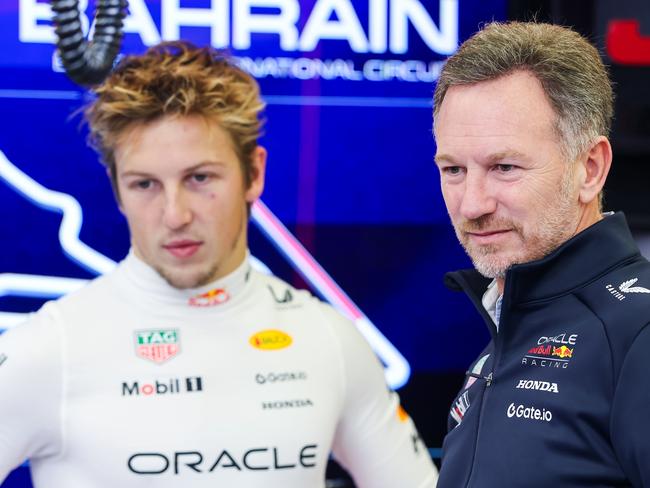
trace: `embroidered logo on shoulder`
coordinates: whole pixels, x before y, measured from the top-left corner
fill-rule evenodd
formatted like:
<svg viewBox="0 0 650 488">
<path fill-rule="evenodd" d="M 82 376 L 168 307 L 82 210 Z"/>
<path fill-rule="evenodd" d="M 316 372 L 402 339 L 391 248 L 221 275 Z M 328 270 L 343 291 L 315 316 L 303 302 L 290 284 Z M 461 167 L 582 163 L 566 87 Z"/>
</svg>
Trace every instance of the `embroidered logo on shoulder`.
<svg viewBox="0 0 650 488">
<path fill-rule="evenodd" d="M 256 333 L 250 337 L 249 342 L 255 348 L 263 350 L 276 350 L 285 348 L 291 345 L 293 341 L 291 336 L 280 330 L 268 329 Z"/>
<path fill-rule="evenodd" d="M 650 289 L 640 286 L 633 286 L 638 280 L 638 278 L 634 278 L 623 282 L 617 288 L 609 284 L 605 287 L 614 297 L 620 301 L 624 300 L 628 294 L 650 294 Z"/>
<path fill-rule="evenodd" d="M 207 307 L 217 305 L 224 303 L 228 301 L 230 297 L 227 291 L 223 289 L 212 289 L 205 293 L 190 298 L 188 302 L 190 306 L 199 307 Z"/>
<path fill-rule="evenodd" d="M 287 304 L 293 302 L 293 296 L 289 288 L 285 289 L 283 294 L 277 294 L 273 287 L 267 284 L 267 286 L 274 300 L 278 304 Z"/>
</svg>

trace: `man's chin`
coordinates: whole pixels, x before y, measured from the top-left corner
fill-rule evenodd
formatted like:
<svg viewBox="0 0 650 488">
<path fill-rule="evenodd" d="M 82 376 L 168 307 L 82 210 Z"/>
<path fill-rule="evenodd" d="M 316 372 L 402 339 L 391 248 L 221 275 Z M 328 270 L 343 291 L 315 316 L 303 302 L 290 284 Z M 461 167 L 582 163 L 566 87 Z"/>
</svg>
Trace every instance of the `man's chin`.
<svg viewBox="0 0 650 488">
<path fill-rule="evenodd" d="M 475 268 L 479 273 L 487 278 L 495 279 L 498 278 L 504 278 L 506 273 L 517 261 L 513 259 L 499 259 L 495 257 L 488 259 L 484 255 L 477 258 L 470 255 Z"/>
<path fill-rule="evenodd" d="M 213 273 L 204 271 L 198 271 L 187 269 L 182 270 L 165 268 L 157 268 L 156 270 L 163 279 L 172 287 L 180 290 L 185 289 L 197 288 L 209 283 L 212 279 Z"/>
</svg>

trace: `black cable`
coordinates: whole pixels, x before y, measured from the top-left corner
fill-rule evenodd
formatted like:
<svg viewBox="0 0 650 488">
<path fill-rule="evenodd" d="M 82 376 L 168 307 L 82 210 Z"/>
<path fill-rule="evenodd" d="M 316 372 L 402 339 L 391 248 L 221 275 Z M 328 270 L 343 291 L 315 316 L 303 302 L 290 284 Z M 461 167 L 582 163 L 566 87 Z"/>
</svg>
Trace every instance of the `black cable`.
<svg viewBox="0 0 650 488">
<path fill-rule="evenodd" d="M 98 0 L 95 15 L 95 29 L 93 37 L 90 42 L 86 40 L 82 28 L 78 6 L 78 0 L 51 0 L 58 40 L 57 44 L 61 60 L 68 76 L 77 83 L 87 87 L 101 83 L 110 72 L 121 45 L 123 20 L 128 0 Z"/>
</svg>

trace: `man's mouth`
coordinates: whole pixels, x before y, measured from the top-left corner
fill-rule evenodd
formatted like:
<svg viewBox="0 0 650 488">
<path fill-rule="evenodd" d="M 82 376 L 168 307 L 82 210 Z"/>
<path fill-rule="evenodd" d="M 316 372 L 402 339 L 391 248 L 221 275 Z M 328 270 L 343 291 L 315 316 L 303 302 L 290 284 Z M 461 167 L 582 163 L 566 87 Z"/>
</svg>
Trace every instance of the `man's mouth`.
<svg viewBox="0 0 650 488">
<path fill-rule="evenodd" d="M 489 244 L 499 240 L 512 231 L 509 229 L 497 229 L 495 230 L 467 231 L 465 232 L 468 237 L 472 240 L 480 244 Z"/>
<path fill-rule="evenodd" d="M 190 257 L 195 254 L 203 243 L 201 241 L 189 240 L 176 240 L 163 245 L 162 247 L 176 258 L 186 258 Z"/>
</svg>

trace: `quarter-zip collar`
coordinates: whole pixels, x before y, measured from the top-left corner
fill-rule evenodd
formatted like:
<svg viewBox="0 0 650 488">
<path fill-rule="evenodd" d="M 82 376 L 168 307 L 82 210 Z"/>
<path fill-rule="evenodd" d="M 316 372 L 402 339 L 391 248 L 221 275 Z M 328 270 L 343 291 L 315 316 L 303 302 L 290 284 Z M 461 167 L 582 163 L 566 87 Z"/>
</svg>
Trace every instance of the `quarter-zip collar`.
<svg viewBox="0 0 650 488">
<path fill-rule="evenodd" d="M 619 212 L 606 217 L 574 236 L 544 258 L 532 262 L 515 265 L 507 271 L 505 280 L 504 299 L 510 306 L 561 296 L 592 282 L 623 262 L 639 256 L 639 250 L 632 238 L 623 213 Z M 445 274 L 445 283 L 448 288 L 457 291 L 465 291 L 488 324 L 494 324 L 482 305 L 481 298 L 491 280 L 482 276 L 475 269 L 467 269 Z M 598 259 L 598 266 L 594 266 L 594 259 Z"/>
</svg>

